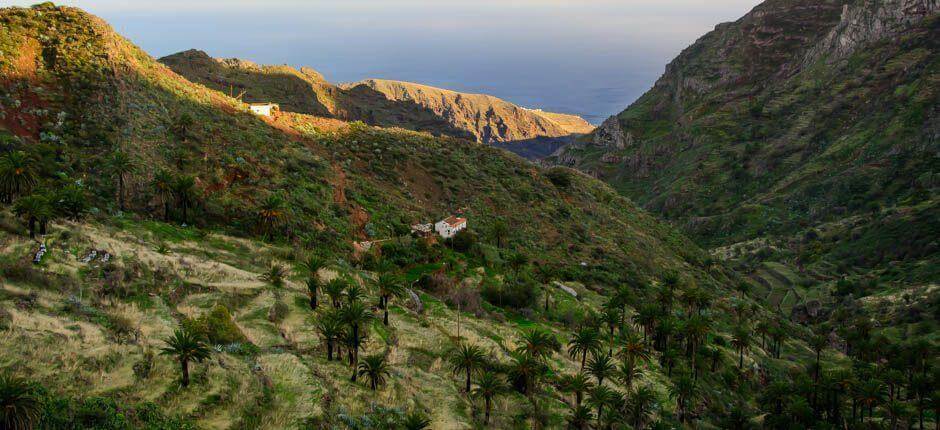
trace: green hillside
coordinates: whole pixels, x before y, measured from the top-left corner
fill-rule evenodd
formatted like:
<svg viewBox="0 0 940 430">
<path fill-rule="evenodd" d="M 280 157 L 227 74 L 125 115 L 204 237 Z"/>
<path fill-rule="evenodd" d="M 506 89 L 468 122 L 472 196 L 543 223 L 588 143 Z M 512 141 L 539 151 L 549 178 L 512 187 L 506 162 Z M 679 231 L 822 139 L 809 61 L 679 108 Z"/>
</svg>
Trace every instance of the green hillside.
<svg viewBox="0 0 940 430">
<path fill-rule="evenodd" d="M 760 268 L 764 261 L 784 264 L 825 302 L 840 277 L 857 284 L 877 284 L 889 288 L 920 288 L 936 284 L 940 277 L 937 235 L 940 162 L 938 140 L 940 81 L 940 6 L 936 2 L 880 1 L 826 1 L 768 0 L 736 22 L 720 25 L 677 56 L 653 88 L 626 110 L 606 122 L 591 138 L 567 148 L 553 162 L 584 170 L 599 177 L 652 212 L 664 215 L 701 245 L 729 259 L 759 285 L 776 285 L 775 276 Z M 785 294 L 787 289 L 775 288 L 777 295 Z M 727 253 L 733 247 L 747 252 Z"/>
<path fill-rule="evenodd" d="M 864 320 L 839 327 L 847 348 L 762 306 L 734 271 L 600 181 L 562 167 L 543 169 L 505 151 L 459 139 L 290 112 L 269 118 L 252 115 L 241 100 L 182 78 L 82 10 L 45 4 L 27 8 L 0 8 L 0 192 L 0 405 L 0 428 L 105 429 L 142 428 L 320 429 L 479 428 L 794 428 L 937 423 L 930 399 L 935 325 L 926 306 L 920 317 L 905 315 L 896 298 L 886 295 L 864 304 L 902 322 L 905 332 L 870 339 Z M 457 213 L 468 219 L 470 227 L 449 240 L 415 237 L 409 227 Z M 887 399 L 884 385 L 862 390 L 887 370 L 901 373 Z M 799 284 L 799 276 L 768 264 L 781 285 Z M 868 410 L 851 416 L 863 399 Z M 922 303 L 926 289 L 910 298 Z"/>
</svg>

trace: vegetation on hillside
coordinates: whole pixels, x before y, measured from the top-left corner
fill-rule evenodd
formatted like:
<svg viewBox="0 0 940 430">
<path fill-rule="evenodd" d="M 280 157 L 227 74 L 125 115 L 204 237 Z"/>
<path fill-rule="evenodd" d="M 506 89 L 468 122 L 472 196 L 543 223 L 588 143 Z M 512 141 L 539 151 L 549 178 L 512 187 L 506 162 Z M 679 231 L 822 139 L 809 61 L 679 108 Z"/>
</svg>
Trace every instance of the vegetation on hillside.
<svg viewBox="0 0 940 430">
<path fill-rule="evenodd" d="M 599 182 L 566 168 L 541 169 L 503 151 L 463 141 L 291 113 L 268 119 L 254 117 L 240 101 L 182 79 L 81 10 L 46 5 L 0 9 L 0 122 L 4 147 L 0 167 L 4 206 L 0 212 L 0 392 L 4 425 L 57 428 L 551 428 L 802 427 L 921 426 L 936 422 L 934 321 L 916 321 L 902 335 L 875 330 L 863 316 L 848 315 L 838 329 L 851 346 L 841 347 L 757 304 L 743 281 L 674 230 L 646 214 Z M 470 220 L 470 228 L 446 241 L 411 236 L 408 226 L 459 211 Z"/>
</svg>

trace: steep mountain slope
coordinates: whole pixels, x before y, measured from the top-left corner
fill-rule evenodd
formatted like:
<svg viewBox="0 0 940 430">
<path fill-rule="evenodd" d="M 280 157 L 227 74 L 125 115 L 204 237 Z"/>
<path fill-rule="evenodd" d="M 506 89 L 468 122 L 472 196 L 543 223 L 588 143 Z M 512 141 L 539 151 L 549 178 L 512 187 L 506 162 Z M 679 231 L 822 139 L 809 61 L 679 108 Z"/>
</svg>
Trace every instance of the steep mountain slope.
<svg viewBox="0 0 940 430">
<path fill-rule="evenodd" d="M 751 270 L 764 259 L 786 263 L 811 285 L 847 275 L 861 282 L 914 283 L 937 282 L 937 238 L 940 119 L 940 1 L 900 0 L 818 1 L 768 0 L 736 22 L 721 25 L 681 53 L 651 89 L 624 112 L 609 119 L 591 136 L 558 152 L 552 161 L 591 172 L 653 211 L 668 216 L 706 247 L 741 245 L 752 250 L 741 260 Z M 769 278 L 754 274 L 762 283 Z"/>
<path fill-rule="evenodd" d="M 192 81 L 223 92 L 231 96 L 238 96 L 246 102 L 277 102 L 284 111 L 331 117 L 348 121 L 361 121 L 368 124 L 391 127 L 395 126 L 414 130 L 459 137 L 471 137 L 468 133 L 452 126 L 432 112 L 412 103 L 397 103 L 389 100 L 381 94 L 361 88 L 355 89 L 344 89 L 328 82 L 315 70 L 305 67 L 299 70 L 285 65 L 274 66 L 262 65 L 239 59 L 214 59 L 202 51 L 189 50 L 164 57 L 159 60 L 177 73 Z"/>
<path fill-rule="evenodd" d="M 294 69 L 288 66 L 263 66 L 239 59 L 213 59 L 203 52 L 191 50 L 163 57 L 160 61 L 188 79 L 232 95 L 243 95 L 244 101 L 271 101 L 281 104 L 282 109 L 293 112 L 332 117 L 349 121 L 362 121 L 368 124 L 430 132 L 440 135 L 469 138 L 482 143 L 506 143 L 502 147 L 524 155 L 546 156 L 572 137 L 589 132 L 594 128 L 580 117 L 524 109 L 490 96 L 464 94 L 413 84 L 371 80 L 340 87 L 327 82 L 320 74 L 309 68 Z"/>
<path fill-rule="evenodd" d="M 347 85 L 347 88 L 365 86 L 385 95 L 390 100 L 415 103 L 428 109 L 458 128 L 470 131 L 479 142 L 490 143 L 499 143 L 525 141 L 534 141 L 545 138 L 561 138 L 574 137 L 591 132 L 594 127 L 581 118 L 573 115 L 559 114 L 523 108 L 489 95 L 461 93 L 414 83 L 376 79 L 369 80 Z"/>
</svg>

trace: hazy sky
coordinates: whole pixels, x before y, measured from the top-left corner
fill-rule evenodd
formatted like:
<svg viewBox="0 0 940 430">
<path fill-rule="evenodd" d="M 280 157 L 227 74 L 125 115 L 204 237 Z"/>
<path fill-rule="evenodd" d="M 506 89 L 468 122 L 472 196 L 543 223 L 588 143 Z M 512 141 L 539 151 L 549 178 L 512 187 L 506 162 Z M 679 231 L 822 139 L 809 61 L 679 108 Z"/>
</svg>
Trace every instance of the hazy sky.
<svg viewBox="0 0 940 430">
<path fill-rule="evenodd" d="M 760 0 L 259 0 L 60 0 L 55 3 L 79 6 L 108 20 L 118 31 L 156 57 L 191 48 L 201 49 L 216 57 L 237 57 L 267 64 L 309 65 L 334 82 L 347 82 L 373 77 L 417 82 L 463 91 L 488 93 L 530 107 L 581 114 L 595 123 L 621 110 L 650 87 L 672 57 L 718 23 L 735 20 L 755 6 Z M 0 0 L 0 4 L 29 5 L 37 1 Z"/>
</svg>

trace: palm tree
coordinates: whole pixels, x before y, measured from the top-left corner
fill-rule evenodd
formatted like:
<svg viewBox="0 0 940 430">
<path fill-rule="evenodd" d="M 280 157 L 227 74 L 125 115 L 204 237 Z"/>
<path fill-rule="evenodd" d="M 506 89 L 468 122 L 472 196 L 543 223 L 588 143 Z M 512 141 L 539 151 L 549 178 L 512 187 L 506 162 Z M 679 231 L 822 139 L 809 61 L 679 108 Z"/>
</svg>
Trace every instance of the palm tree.
<svg viewBox="0 0 940 430">
<path fill-rule="evenodd" d="M 491 229 L 491 235 L 496 243 L 497 248 L 502 248 L 505 240 L 509 233 L 509 229 L 507 223 L 500 219 L 493 222 Z"/>
<path fill-rule="evenodd" d="M 317 331 L 323 339 L 327 347 L 327 360 L 332 362 L 335 343 L 343 338 L 345 329 L 343 321 L 340 314 L 334 309 L 330 311 L 322 313 L 315 323 L 315 327 Z"/>
<path fill-rule="evenodd" d="M 16 215 L 27 221 L 30 238 L 35 240 L 35 236 L 37 224 L 44 224 L 48 218 L 52 216 L 52 208 L 47 198 L 41 195 L 30 195 L 16 200 L 13 210 Z"/>
<path fill-rule="evenodd" d="M 515 274 L 518 275 L 521 269 L 528 264 L 528 257 L 524 254 L 519 252 L 515 252 L 508 257 L 507 261 L 510 266 Z"/>
<path fill-rule="evenodd" d="M 630 397 L 629 406 L 630 412 L 633 418 L 633 427 L 639 429 L 645 427 L 646 421 L 653 406 L 656 401 L 656 395 L 654 391 L 647 386 L 642 386 L 632 393 Z"/>
<path fill-rule="evenodd" d="M 358 355 L 362 337 L 360 331 L 363 325 L 373 318 L 371 311 L 361 302 L 357 301 L 351 303 L 341 310 L 342 320 L 350 327 L 350 335 L 352 352 L 351 357 L 351 365 L 356 366 L 358 363 Z M 351 379 L 354 383 L 356 381 L 357 373 L 354 372 Z"/>
<path fill-rule="evenodd" d="M 605 386 L 599 385 L 591 391 L 588 399 L 588 403 L 596 408 L 597 412 L 598 428 L 600 427 L 599 423 L 602 416 L 604 407 L 614 402 L 614 401 L 619 394 L 615 391 Z"/>
<path fill-rule="evenodd" d="M 378 284 L 378 293 L 380 297 L 380 305 L 384 312 L 383 321 L 385 326 L 389 326 L 389 300 L 393 297 L 400 297 L 405 293 L 405 288 L 402 283 L 401 278 L 389 273 L 379 275 Z"/>
<path fill-rule="evenodd" d="M 256 217 L 256 221 L 259 231 L 266 236 L 274 233 L 283 223 L 287 215 L 287 205 L 285 201 L 278 193 L 269 195 L 262 201 L 257 210 Z"/>
<path fill-rule="evenodd" d="M 510 379 L 516 387 L 530 398 L 534 395 L 539 383 L 541 379 L 548 371 L 548 366 L 539 358 L 530 354 L 522 352 L 513 352 L 511 355 L 512 359 L 508 372 Z"/>
<path fill-rule="evenodd" d="M 385 354 L 375 354 L 364 357 L 362 361 L 358 366 L 358 375 L 367 377 L 369 380 L 371 390 L 375 391 L 377 387 L 385 383 L 385 378 L 390 375 L 389 365 L 388 365 Z"/>
<path fill-rule="evenodd" d="M 604 306 L 603 311 L 600 316 L 600 321 L 606 325 L 608 329 L 607 339 L 608 343 L 608 355 L 612 355 L 615 336 L 615 331 L 621 324 L 623 320 L 623 312 L 616 302 L 609 300 Z"/>
<path fill-rule="evenodd" d="M 161 355 L 175 355 L 179 361 L 181 367 L 182 379 L 182 385 L 187 388 L 190 382 L 189 371 L 189 362 L 194 360 L 198 362 L 204 361 L 210 354 L 210 349 L 197 334 L 187 329 L 177 329 L 172 337 L 165 340 L 166 346 L 162 348 Z"/>
<path fill-rule="evenodd" d="M 355 282 L 351 282 L 347 287 L 344 293 L 347 303 L 351 303 L 359 301 L 366 297 L 367 292 L 362 286 Z"/>
<path fill-rule="evenodd" d="M 873 415 L 872 413 L 875 406 L 879 404 L 882 400 L 884 395 L 884 387 L 881 381 L 874 379 L 868 379 L 860 383 L 856 390 L 855 397 L 859 404 L 863 407 L 861 417 L 864 422 L 864 411 L 867 407 L 869 418 L 870 420 Z"/>
<path fill-rule="evenodd" d="M 885 404 L 882 408 L 884 412 L 890 419 L 890 430 L 898 430 L 898 420 L 902 419 L 911 413 L 907 404 L 898 400 L 891 400 Z"/>
<path fill-rule="evenodd" d="M 116 178 L 118 183 L 118 194 L 119 210 L 125 211 L 125 178 L 137 171 L 137 163 L 126 152 L 120 151 L 115 151 L 107 162 L 108 167 Z"/>
<path fill-rule="evenodd" d="M 506 385 L 500 376 L 492 372 L 485 371 L 481 375 L 476 388 L 472 389 L 471 396 L 478 398 L 483 398 L 484 402 L 484 412 L 485 410 L 484 423 L 485 426 L 489 424 L 492 406 L 492 399 L 506 391 Z"/>
<path fill-rule="evenodd" d="M 27 382 L 6 374 L 0 374 L 0 429 L 9 430 L 27 430 L 35 428 L 39 424 L 42 408 L 41 400 Z"/>
<path fill-rule="evenodd" d="M 609 377 L 613 373 L 616 368 L 610 356 L 602 354 L 594 357 L 588 364 L 587 369 L 590 374 L 596 378 L 598 387 L 602 385 L 605 378 Z"/>
<path fill-rule="evenodd" d="M 318 274 L 319 270 L 325 266 L 325 260 L 316 255 L 310 255 L 305 260 L 298 264 L 295 270 L 308 278 L 305 282 L 308 290 L 309 302 L 310 310 L 314 310 L 318 307 L 317 293 L 320 286 L 319 278 Z"/>
<path fill-rule="evenodd" d="M 37 183 L 37 175 L 35 171 L 33 160 L 24 151 L 14 151 L 4 154 L 0 159 L 0 190 L 3 193 L 4 201 L 11 202 L 18 197 L 29 192 L 32 187 Z"/>
<path fill-rule="evenodd" d="M 589 422 L 593 419 L 593 415 L 590 409 L 586 406 L 579 405 L 572 409 L 571 413 L 567 419 L 568 427 L 569 429 L 584 430 L 588 428 Z"/>
<path fill-rule="evenodd" d="M 826 336 L 817 334 L 812 336 L 809 343 L 811 348 L 815 354 L 815 364 L 813 379 L 814 377 L 814 382 L 818 382 L 819 376 L 820 375 L 821 355 L 822 351 L 828 346 L 829 342 Z"/>
<path fill-rule="evenodd" d="M 196 198 L 195 182 L 195 178 L 191 176 L 181 176 L 176 179 L 172 185 L 173 193 L 177 200 L 177 204 L 181 211 L 182 218 L 182 222 L 188 222 L 188 210 L 192 205 Z"/>
<path fill-rule="evenodd" d="M 152 185 L 163 206 L 163 217 L 165 222 L 169 222 L 170 206 L 174 191 L 173 187 L 174 179 L 172 175 L 167 171 L 162 169 L 156 173 L 152 181 Z"/>
<path fill-rule="evenodd" d="M 546 331 L 537 329 L 524 332 L 521 336 L 521 341 L 522 345 L 517 348 L 517 351 L 539 359 L 550 356 L 554 352 L 560 350 L 560 345 L 556 337 L 552 334 Z"/>
<path fill-rule="evenodd" d="M 618 369 L 617 375 L 627 389 L 632 389 L 633 383 L 643 374 L 639 367 L 629 361 L 622 361 Z"/>
<path fill-rule="evenodd" d="M 601 348 L 601 342 L 598 331 L 590 327 L 582 327 L 571 339 L 568 344 L 568 352 L 574 359 L 580 354 L 581 368 L 582 372 L 584 370 L 588 353 L 595 353 Z"/>
<path fill-rule="evenodd" d="M 731 344 L 735 347 L 739 354 L 739 369 L 743 369 L 743 357 L 745 352 L 750 346 L 751 340 L 750 333 L 744 326 L 739 326 L 735 328 L 732 337 Z"/>
<path fill-rule="evenodd" d="M 324 287 L 324 292 L 330 298 L 333 308 L 340 308 L 340 301 L 343 296 L 348 285 L 348 283 L 343 277 L 336 277 L 328 282 Z"/>
<path fill-rule="evenodd" d="M 455 375 L 462 372 L 465 373 L 465 389 L 468 394 L 471 392 L 471 374 L 476 371 L 482 368 L 486 361 L 486 355 L 480 347 L 464 343 L 459 345 L 450 358 L 450 362 L 451 368 Z"/>
<path fill-rule="evenodd" d="M 673 385 L 669 387 L 670 397 L 676 399 L 677 411 L 678 417 L 680 422 L 685 422 L 686 416 L 685 415 L 687 401 L 691 400 L 695 391 L 694 380 L 684 374 L 683 376 L 679 377 Z"/>
<path fill-rule="evenodd" d="M 641 361 L 648 361 L 650 358 L 652 353 L 648 345 L 638 334 L 631 332 L 624 337 L 621 341 L 622 347 L 618 354 L 621 359 L 631 364 L 635 364 Z"/>
<path fill-rule="evenodd" d="M 267 270 L 258 277 L 258 279 L 272 287 L 272 290 L 276 300 L 279 300 L 280 296 L 280 290 L 284 287 L 286 278 L 288 273 L 287 269 L 283 265 L 276 263 L 272 263 Z"/>
<path fill-rule="evenodd" d="M 410 413 L 403 419 L 401 424 L 404 430 L 424 430 L 430 427 L 432 421 L 427 416 L 419 411 L 415 410 Z"/>
<path fill-rule="evenodd" d="M 581 406 L 584 392 L 588 391 L 594 388 L 594 384 L 590 380 L 584 373 L 580 373 L 573 375 L 565 375 L 561 378 L 560 383 L 561 388 L 564 392 L 575 393 L 575 406 Z"/>
</svg>

